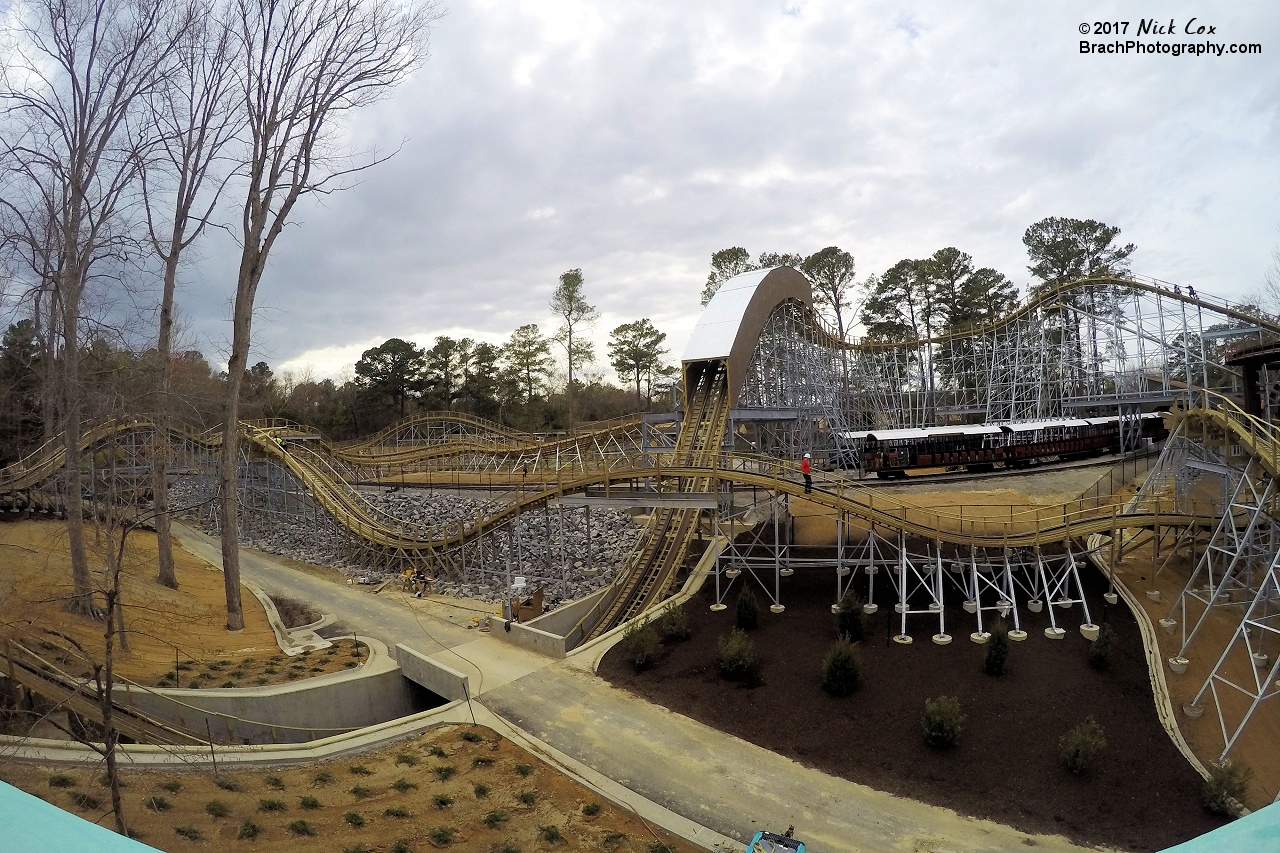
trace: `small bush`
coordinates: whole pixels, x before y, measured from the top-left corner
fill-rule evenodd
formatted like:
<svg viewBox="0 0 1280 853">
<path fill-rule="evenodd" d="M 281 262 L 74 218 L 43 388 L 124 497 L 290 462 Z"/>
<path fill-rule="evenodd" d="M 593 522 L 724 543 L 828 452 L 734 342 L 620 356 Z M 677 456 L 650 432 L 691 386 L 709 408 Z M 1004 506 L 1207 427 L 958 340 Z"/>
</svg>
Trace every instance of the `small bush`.
<svg viewBox="0 0 1280 853">
<path fill-rule="evenodd" d="M 359 828 L 365 826 L 365 820 L 362 815 L 353 812 L 349 812 L 343 815 L 343 820 L 349 825 L 354 828 Z"/>
<path fill-rule="evenodd" d="M 162 813 L 171 809 L 172 805 L 167 799 L 161 796 L 154 795 L 147 798 L 144 802 L 145 807 L 157 813 Z"/>
<path fill-rule="evenodd" d="M 1113 643 L 1113 633 L 1109 625 L 1103 624 L 1100 628 L 1098 636 L 1089 646 L 1087 659 L 1090 666 L 1094 669 L 1100 671 L 1108 669 L 1110 665 Z"/>
<path fill-rule="evenodd" d="M 268 787 L 274 790 L 284 790 L 285 786 L 283 780 L 277 776 L 269 776 L 265 781 Z"/>
<path fill-rule="evenodd" d="M 483 798 L 488 796 L 490 792 L 490 787 L 483 783 L 476 783 L 473 788 L 473 791 L 476 798 Z"/>
<path fill-rule="evenodd" d="M 842 598 L 835 614 L 837 635 L 851 643 L 863 640 L 865 636 L 865 619 L 863 609 L 863 600 L 850 588 Z"/>
<path fill-rule="evenodd" d="M 66 788 L 75 787 L 76 783 L 75 779 L 69 775 L 58 773 L 60 774 L 53 774 L 48 781 L 49 787 L 54 788 Z"/>
<path fill-rule="evenodd" d="M 564 837 L 556 825 L 544 825 L 538 827 L 539 831 L 539 837 L 543 840 L 549 843 L 556 843 L 564 840 Z"/>
<path fill-rule="evenodd" d="M 749 586 L 744 586 L 738 597 L 735 610 L 735 627 L 742 631 L 754 630 L 758 626 L 759 612 L 759 606 L 754 593 Z"/>
<path fill-rule="evenodd" d="M 440 781 L 446 781 L 456 773 L 456 767 L 452 765 L 441 765 L 432 768 L 432 771 Z"/>
<path fill-rule="evenodd" d="M 419 760 L 417 756 L 409 753 L 401 753 L 396 756 L 394 763 L 397 765 L 404 764 L 412 767 L 417 765 Z"/>
<path fill-rule="evenodd" d="M 81 792 L 70 792 L 70 798 L 77 807 L 86 810 L 98 810 L 101 806 L 101 800 L 91 795 Z"/>
<path fill-rule="evenodd" d="M 601 810 L 600 804 L 596 802 L 592 802 L 584 805 L 581 810 L 583 814 L 589 817 L 599 814 Z"/>
<path fill-rule="evenodd" d="M 472 766 L 477 768 L 490 766 L 493 762 L 493 758 L 482 756 L 480 756 L 473 759 Z"/>
<path fill-rule="evenodd" d="M 444 808 L 452 805 L 454 801 L 453 798 L 445 794 L 441 793 L 442 794 L 437 794 L 431 799 L 434 805 L 439 808 Z"/>
<path fill-rule="evenodd" d="M 433 829 L 428 833 L 428 837 L 435 843 L 442 846 L 448 845 L 452 842 L 454 835 L 454 831 L 447 827 L 438 827 Z"/>
<path fill-rule="evenodd" d="M 677 640 L 685 640 L 691 636 L 691 628 L 688 614 L 682 604 L 675 604 L 665 609 L 655 622 L 657 629 L 664 639 Z"/>
<path fill-rule="evenodd" d="M 343 848 L 343 853 L 371 853 L 363 844 L 356 844 L 354 845 Z M 360 817 L 357 814 L 356 817 Z"/>
<path fill-rule="evenodd" d="M 491 811 L 484 816 L 483 821 L 486 826 L 490 829 L 495 829 L 509 818 L 505 811 Z"/>
<path fill-rule="evenodd" d="M 985 649 L 983 667 L 984 672 L 989 675 L 998 676 L 1003 675 L 1009 651 L 1009 645 L 1008 632 L 1002 621 L 997 621 L 993 626 Z"/>
<path fill-rule="evenodd" d="M 1211 811 L 1222 816 L 1235 816 L 1231 800 L 1243 803 L 1253 776 L 1252 770 L 1246 765 L 1228 760 L 1213 764 L 1209 769 L 1211 773 L 1205 783 L 1204 794 L 1204 805 Z"/>
<path fill-rule="evenodd" d="M 434 757 L 445 758 L 448 756 L 443 749 L 437 745 L 433 745 L 428 750 L 428 754 Z"/>
<path fill-rule="evenodd" d="M 642 624 L 638 621 L 633 621 L 626 629 L 619 646 L 626 660 L 638 671 L 643 670 L 655 661 L 661 650 L 661 639 L 656 629 L 650 624 Z"/>
<path fill-rule="evenodd" d="M 1071 729 L 1060 738 L 1059 744 L 1062 756 L 1068 770 L 1073 773 L 1078 774 L 1087 770 L 1093 760 L 1107 745 L 1103 728 L 1096 721 L 1093 717 L 1089 716 L 1083 723 Z"/>
<path fill-rule="evenodd" d="M 305 796 L 300 799 L 300 807 L 306 810 L 314 810 L 322 808 L 322 805 L 317 798 L 310 796 Z"/>
<path fill-rule="evenodd" d="M 526 791 L 522 791 L 517 798 L 520 803 L 526 805 L 531 806 L 535 804 L 538 798 L 538 792 L 533 790 Z"/>
<path fill-rule="evenodd" d="M 956 697 L 942 696 L 925 702 L 925 709 L 922 719 L 922 725 L 926 742 L 932 747 L 940 749 L 951 748 L 958 745 L 965 716 Z"/>
<path fill-rule="evenodd" d="M 405 818 L 409 817 L 409 812 L 403 808 L 399 807 L 391 807 L 384 810 L 383 814 L 387 817 L 398 818 Z"/>
<path fill-rule="evenodd" d="M 289 823 L 286 828 L 292 835 L 311 837 L 315 835 L 315 831 L 306 820 L 296 820 Z"/>
<path fill-rule="evenodd" d="M 172 794 L 176 794 L 179 793 L 182 787 L 182 782 L 175 780 L 170 780 L 160 785 L 161 788 Z"/>
<path fill-rule="evenodd" d="M 520 848 L 508 842 L 499 847 L 493 848 L 495 853 L 521 853 Z"/>
<path fill-rule="evenodd" d="M 532 773 L 534 768 L 528 764 L 516 764 L 514 770 L 522 777 L 527 777 Z"/>
<path fill-rule="evenodd" d="M 676 853 L 675 849 L 667 843 L 656 841 L 648 845 L 648 849 L 649 853 Z"/>
<path fill-rule="evenodd" d="M 251 840 L 257 837 L 261 831 L 261 826 L 250 820 L 244 820 L 239 829 L 237 835 L 237 839 L 242 840 Z"/>
<path fill-rule="evenodd" d="M 718 649 L 717 666 L 722 676 L 730 680 L 752 680 L 757 673 L 757 662 L 754 650 L 754 643 L 743 630 L 735 628 L 728 634 L 720 637 L 717 642 Z"/>
<path fill-rule="evenodd" d="M 284 801 L 273 799 L 261 799 L 258 806 L 259 811 L 268 812 L 282 812 L 288 809 Z"/>
<path fill-rule="evenodd" d="M 349 772 L 355 775 L 367 776 L 372 775 L 373 771 L 370 770 L 363 765 L 354 765 L 349 768 Z"/>
<path fill-rule="evenodd" d="M 215 800 L 206 804 L 204 811 L 212 817 L 217 819 L 226 817 L 229 813 L 228 807 L 220 801 Z"/>
<path fill-rule="evenodd" d="M 361 799 L 370 796 L 371 792 L 369 788 L 362 786 L 356 786 L 349 790 L 351 794 L 357 798 Z"/>
<path fill-rule="evenodd" d="M 614 831 L 606 834 L 602 840 L 602 845 L 607 849 L 611 849 L 615 847 L 623 841 L 627 839 L 626 833 Z"/>
<path fill-rule="evenodd" d="M 829 649 L 822 662 L 822 688 L 829 694 L 836 697 L 848 696 L 856 690 L 861 682 L 861 665 L 856 647 L 850 642 L 841 638 Z"/>
<path fill-rule="evenodd" d="M 218 777 L 220 778 L 215 778 L 215 785 L 219 788 L 231 792 L 237 792 L 241 790 L 241 788 L 239 784 L 229 779 Z"/>
<path fill-rule="evenodd" d="M 412 848 L 408 840 L 402 838 L 395 841 L 391 848 L 391 853 L 411 853 Z"/>
<path fill-rule="evenodd" d="M 401 793 L 405 793 L 411 790 L 415 790 L 418 786 L 414 783 L 410 782 L 403 778 L 401 778 L 392 783 L 391 787 Z"/>
<path fill-rule="evenodd" d="M 325 772 L 321 772 L 316 774 L 313 778 L 313 785 L 322 786 L 329 784 L 333 781 L 333 776 L 329 772 Z"/>
<path fill-rule="evenodd" d="M 190 841 L 199 841 L 203 839 L 203 836 L 199 829 L 191 825 L 173 827 L 176 834 Z"/>
<path fill-rule="evenodd" d="M 470 730 L 461 732 L 460 737 L 464 740 L 471 743 L 480 743 L 484 738 L 478 733 Z"/>
</svg>

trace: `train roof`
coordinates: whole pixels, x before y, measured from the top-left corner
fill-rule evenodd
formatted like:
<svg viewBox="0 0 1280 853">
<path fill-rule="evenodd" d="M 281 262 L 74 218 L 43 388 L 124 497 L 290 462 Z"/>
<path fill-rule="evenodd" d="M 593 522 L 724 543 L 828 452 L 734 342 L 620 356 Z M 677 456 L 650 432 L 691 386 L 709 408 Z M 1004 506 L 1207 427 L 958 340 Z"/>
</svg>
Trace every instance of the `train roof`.
<svg viewBox="0 0 1280 853">
<path fill-rule="evenodd" d="M 985 424 L 958 425 L 922 428 L 893 428 L 840 432 L 839 436 L 846 440 L 862 440 L 868 438 L 880 441 L 914 440 L 957 435 L 986 435 L 1004 432 L 1015 433 L 1051 429 L 1074 428 L 1112 424 L 1119 420 L 1119 415 L 1087 418 L 1047 419 Z M 1142 414 L 1144 420 L 1161 418 L 1160 412 Z"/>
</svg>

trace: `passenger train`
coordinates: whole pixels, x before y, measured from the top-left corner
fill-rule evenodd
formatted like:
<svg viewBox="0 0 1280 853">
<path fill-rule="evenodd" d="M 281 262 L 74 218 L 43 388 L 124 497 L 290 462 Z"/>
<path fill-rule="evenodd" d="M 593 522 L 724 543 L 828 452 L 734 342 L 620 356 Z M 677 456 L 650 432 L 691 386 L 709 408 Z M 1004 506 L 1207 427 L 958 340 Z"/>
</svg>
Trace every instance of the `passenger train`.
<svg viewBox="0 0 1280 853">
<path fill-rule="evenodd" d="M 1120 447 L 1120 422 L 1117 416 L 1099 418 L 1048 420 L 995 424 L 948 426 L 917 429 L 888 429 L 841 433 L 841 437 L 854 449 L 834 454 L 833 460 L 839 468 L 859 467 L 882 478 L 906 477 L 907 471 L 936 468 L 980 472 L 1082 458 L 1118 451 Z M 1159 412 L 1141 416 L 1141 436 L 1153 442 L 1162 441 L 1169 433 Z"/>
</svg>

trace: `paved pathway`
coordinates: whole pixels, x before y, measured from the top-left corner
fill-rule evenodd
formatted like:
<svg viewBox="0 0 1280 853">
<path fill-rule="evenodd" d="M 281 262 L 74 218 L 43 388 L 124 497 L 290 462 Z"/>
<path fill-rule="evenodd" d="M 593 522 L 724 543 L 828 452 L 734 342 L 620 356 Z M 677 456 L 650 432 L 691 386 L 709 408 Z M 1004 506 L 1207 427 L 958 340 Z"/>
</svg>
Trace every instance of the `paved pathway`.
<svg viewBox="0 0 1280 853">
<path fill-rule="evenodd" d="M 242 573 L 266 589 L 308 601 L 321 610 L 334 613 L 342 624 L 394 645 L 399 641 L 472 676 L 472 689 L 487 708 L 574 761 L 702 825 L 745 841 L 756 828 L 784 828 L 793 822 L 813 853 L 836 851 L 891 853 L 990 853 L 1033 849 L 1054 853 L 1084 850 L 1057 837 L 1031 836 L 993 822 L 961 817 L 950 811 L 893 796 L 825 774 L 613 688 L 589 670 L 598 650 L 557 662 L 387 599 L 319 579 L 258 556 L 242 552 Z M 221 561 L 215 539 L 174 527 L 184 546 L 214 563 Z"/>
</svg>

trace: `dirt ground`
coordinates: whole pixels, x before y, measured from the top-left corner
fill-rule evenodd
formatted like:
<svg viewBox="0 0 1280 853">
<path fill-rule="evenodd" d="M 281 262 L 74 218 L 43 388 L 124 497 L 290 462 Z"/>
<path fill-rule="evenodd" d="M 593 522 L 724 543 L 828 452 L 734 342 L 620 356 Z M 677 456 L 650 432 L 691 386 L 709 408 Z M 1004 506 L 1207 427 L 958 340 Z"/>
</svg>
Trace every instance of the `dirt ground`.
<svg viewBox="0 0 1280 853">
<path fill-rule="evenodd" d="M 698 848 L 647 825 L 637 816 L 607 801 L 490 730 L 471 726 L 446 726 L 380 751 L 336 761 L 260 771 L 202 772 L 125 770 L 122 795 L 128 827 L 145 843 L 172 853 L 201 850 L 344 851 L 425 851 L 440 847 L 472 851 L 601 850 L 691 853 Z M 111 827 L 109 790 L 100 783 L 101 768 L 59 769 L 12 763 L 0 764 L 0 778 L 69 811 Z"/>
<path fill-rule="evenodd" d="M 261 604 L 248 589 L 241 588 L 245 630 L 233 633 L 225 631 L 225 594 L 222 574 L 174 543 L 174 559 L 179 588 L 173 591 L 155 582 L 157 548 L 155 534 L 139 530 L 128 537 L 122 577 L 122 597 L 129 652 L 117 651 L 115 667 L 120 676 L 151 684 L 174 669 L 176 647 L 178 662 L 238 662 L 250 656 L 264 660 L 280 651 Z M 52 640 L 44 631 L 52 627 L 73 637 L 93 653 L 100 655 L 103 646 L 102 623 L 64 612 L 62 602 L 71 591 L 69 550 L 64 523 L 55 521 L 20 521 L 0 524 L 0 627 L 4 639 L 24 638 L 33 643 Z M 94 579 L 101 580 L 103 562 L 94 554 L 93 532 L 86 530 Z"/>
<path fill-rule="evenodd" d="M 816 768 L 885 791 L 1005 823 L 1028 832 L 1059 833 L 1079 842 L 1136 850 L 1157 850 L 1204 833 L 1222 822 L 1201 807 L 1202 782 L 1171 741 L 1158 721 L 1136 621 L 1124 606 L 1103 609 L 1104 579 L 1091 568 L 1085 575 L 1094 622 L 1106 621 L 1116 633 L 1111 668 L 1099 673 L 1088 666 L 1079 607 L 1057 611 L 1070 629 L 1062 642 L 1044 638 L 1049 613 L 1026 614 L 1022 624 L 1030 638 L 1011 646 L 1006 674 L 994 678 L 981 671 L 984 648 L 967 641 L 976 621 L 956 605 L 945 612 L 952 645 L 939 647 L 928 641 L 938 622 L 917 616 L 907 622 L 916 642 L 908 646 L 888 642 L 886 616 L 894 610 L 889 583 L 876 584 L 880 613 L 868 618 L 868 637 L 861 645 L 863 685 L 850 697 L 836 699 L 821 690 L 820 661 L 834 640 L 834 571 L 800 569 L 781 586 L 786 612 L 774 615 L 764 608 L 752 637 L 761 665 L 761 684 L 750 688 L 720 679 L 714 664 L 717 638 L 733 628 L 735 590 L 725 612 L 710 612 L 711 587 L 687 606 L 694 634 L 685 642 L 667 642 L 665 658 L 637 675 L 615 646 L 598 670 L 609 681 L 654 702 Z M 948 751 L 931 750 L 922 739 L 921 717 L 925 700 L 942 695 L 957 696 L 967 716 L 958 748 Z M 1076 777 L 1065 769 L 1058 738 L 1091 715 L 1103 726 L 1108 745 L 1091 769 Z"/>
</svg>

